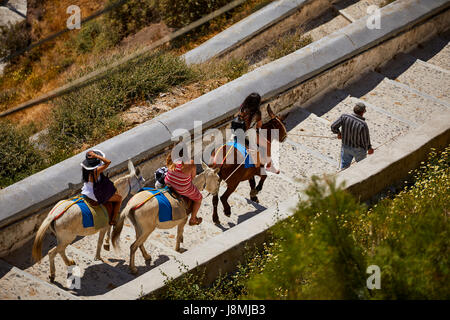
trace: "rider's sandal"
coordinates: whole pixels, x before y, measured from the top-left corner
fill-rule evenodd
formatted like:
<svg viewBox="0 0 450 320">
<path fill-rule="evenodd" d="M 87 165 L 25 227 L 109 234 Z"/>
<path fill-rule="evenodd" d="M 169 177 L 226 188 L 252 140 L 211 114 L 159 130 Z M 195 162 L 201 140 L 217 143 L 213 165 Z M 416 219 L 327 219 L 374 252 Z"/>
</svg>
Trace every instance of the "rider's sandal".
<svg viewBox="0 0 450 320">
<path fill-rule="evenodd" d="M 202 218 L 201 217 L 199 218 L 195 218 L 197 219 L 193 222 L 192 220 L 189 220 L 189 225 L 191 226 L 198 225 L 202 222 Z"/>
</svg>

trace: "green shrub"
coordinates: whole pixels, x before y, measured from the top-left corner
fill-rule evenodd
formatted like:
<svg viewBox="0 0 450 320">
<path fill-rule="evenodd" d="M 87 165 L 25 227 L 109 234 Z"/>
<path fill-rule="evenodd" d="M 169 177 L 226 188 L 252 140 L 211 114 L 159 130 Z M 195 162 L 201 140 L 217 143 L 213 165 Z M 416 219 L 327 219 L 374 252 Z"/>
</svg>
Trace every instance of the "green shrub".
<svg viewBox="0 0 450 320">
<path fill-rule="evenodd" d="M 159 0 L 159 10 L 163 19 L 169 27 L 180 28 L 185 26 L 224 6 L 233 0 L 187 0 L 183 1 L 175 0 Z"/>
<path fill-rule="evenodd" d="M 33 173 L 43 168 L 43 159 L 41 155 L 28 140 L 30 133 L 28 128 L 18 128 L 8 122 L 2 121 L 0 124 L 0 187 L 5 187 L 24 178 Z"/>
<path fill-rule="evenodd" d="M 74 38 L 77 51 L 81 53 L 85 53 L 93 51 L 95 46 L 97 37 L 104 31 L 102 27 L 101 22 L 96 20 L 93 20 L 83 24 L 81 30 L 76 34 L 75 39 Z"/>
<path fill-rule="evenodd" d="M 308 202 L 300 202 L 294 216 L 279 223 L 274 230 L 275 237 L 281 241 L 280 248 L 275 254 L 277 258 L 268 263 L 262 273 L 254 275 L 250 280 L 249 284 L 250 298 L 261 299 L 354 299 L 365 297 L 366 265 L 363 248 L 354 235 L 354 231 L 364 207 L 360 204 L 349 194 L 336 188 L 333 183 L 327 184 L 331 191 L 329 196 L 325 196 L 327 188 L 314 179 L 310 187 L 305 191 L 309 198 Z"/>
<path fill-rule="evenodd" d="M 450 299 L 450 226 L 449 222 L 450 202 L 450 146 L 445 151 L 440 154 L 433 152 L 428 162 L 423 164 L 415 173 L 416 183 L 410 188 L 406 188 L 392 200 L 382 201 L 369 211 L 368 220 L 372 228 L 374 246 L 373 254 L 369 255 L 369 264 L 374 264 L 379 266 L 381 270 L 381 290 L 376 290 L 374 297 L 378 299 Z"/>
<path fill-rule="evenodd" d="M 27 47 L 31 42 L 29 33 L 26 27 L 26 21 L 22 21 L 13 25 L 5 26 L 0 26 L 0 59 L 23 49 Z"/>
<path fill-rule="evenodd" d="M 67 149 L 72 150 L 79 147 L 83 144 L 103 139 L 123 125 L 116 116 L 130 106 L 133 102 L 152 99 L 161 92 L 172 86 L 180 84 L 192 78 L 193 73 L 180 58 L 172 54 L 158 52 L 140 58 L 129 63 L 124 67 L 108 75 L 102 79 L 89 86 L 63 96 L 54 101 L 55 106 L 52 116 L 53 120 L 49 130 L 50 138 L 54 147 L 58 149 Z"/>
<path fill-rule="evenodd" d="M 113 30 L 116 36 L 113 41 L 119 42 L 120 40 L 129 35 L 135 33 L 145 27 L 154 22 L 158 22 L 160 18 L 157 8 L 156 0 L 130 0 L 119 6 L 107 14 L 104 20 L 106 26 L 105 30 L 107 34 L 111 34 L 111 30 Z M 118 1 L 116 0 L 109 0 L 107 5 L 109 6 Z"/>
</svg>

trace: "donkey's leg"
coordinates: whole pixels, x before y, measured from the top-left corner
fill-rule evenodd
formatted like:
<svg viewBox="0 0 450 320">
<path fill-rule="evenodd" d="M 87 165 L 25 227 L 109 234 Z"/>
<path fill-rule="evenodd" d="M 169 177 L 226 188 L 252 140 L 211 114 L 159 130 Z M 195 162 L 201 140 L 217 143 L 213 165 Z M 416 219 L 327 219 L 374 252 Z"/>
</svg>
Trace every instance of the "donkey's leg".
<svg viewBox="0 0 450 320">
<path fill-rule="evenodd" d="M 256 182 L 254 176 L 253 177 L 249 179 L 250 189 L 251 187 L 250 194 L 250 199 L 255 202 L 258 203 L 259 201 L 257 197 L 257 194 L 258 192 L 255 187 L 256 187 Z"/>
<path fill-rule="evenodd" d="M 256 188 L 257 192 L 260 192 L 262 190 L 263 186 L 264 183 L 267 178 L 267 175 L 262 175 L 261 177 L 260 175 L 260 180 Z"/>
<path fill-rule="evenodd" d="M 107 228 L 105 241 L 103 247 L 106 251 L 109 251 L 110 249 L 110 236 L 112 227 L 110 226 L 107 227 Z"/>
<path fill-rule="evenodd" d="M 220 198 L 221 201 L 224 208 L 224 213 L 228 218 L 231 214 L 231 208 L 227 201 L 230 195 L 234 192 L 237 187 L 239 183 L 240 182 L 234 182 L 236 183 L 228 184 L 227 189 L 224 193 Z"/>
<path fill-rule="evenodd" d="M 75 265 L 75 262 L 67 257 L 65 253 L 65 250 L 68 245 L 76 238 L 76 235 L 67 235 L 64 237 L 58 237 L 58 234 L 57 236 L 57 247 L 53 248 L 48 252 L 50 265 L 50 274 L 49 278 L 51 282 L 53 282 L 55 278 L 55 263 L 54 261 L 57 253 L 59 253 L 67 266 L 74 265 Z"/>
<path fill-rule="evenodd" d="M 177 230 L 177 236 L 175 250 L 178 252 L 180 252 L 180 243 L 184 242 L 183 241 L 183 237 L 184 227 L 188 219 L 187 217 L 178 225 Z"/>
<path fill-rule="evenodd" d="M 145 248 L 144 244 L 149 235 L 154 231 L 155 227 L 154 227 L 150 230 L 149 230 L 146 232 L 147 234 L 144 239 L 142 243 L 139 247 L 144 258 L 146 262 L 150 262 L 151 260 L 151 255 L 147 253 L 146 249 Z"/>
<path fill-rule="evenodd" d="M 150 235 L 151 231 L 146 230 L 146 231 L 141 230 L 141 228 L 137 226 L 136 231 L 136 239 L 130 247 L 130 263 L 129 268 L 130 266 L 130 272 L 133 274 L 137 274 L 137 269 L 135 266 L 135 254 L 138 248 L 141 247 L 149 235 Z"/>
<path fill-rule="evenodd" d="M 212 200 L 213 208 L 213 222 L 217 224 L 221 224 L 220 223 L 217 210 L 218 207 L 219 197 L 217 193 L 216 195 L 214 195 Z"/>
<path fill-rule="evenodd" d="M 99 233 L 99 237 L 98 239 L 96 255 L 94 259 L 103 261 L 101 257 L 101 250 L 104 237 L 107 232 L 107 229 L 109 232 L 109 227 L 104 227 L 106 228 L 101 229 Z"/>
</svg>

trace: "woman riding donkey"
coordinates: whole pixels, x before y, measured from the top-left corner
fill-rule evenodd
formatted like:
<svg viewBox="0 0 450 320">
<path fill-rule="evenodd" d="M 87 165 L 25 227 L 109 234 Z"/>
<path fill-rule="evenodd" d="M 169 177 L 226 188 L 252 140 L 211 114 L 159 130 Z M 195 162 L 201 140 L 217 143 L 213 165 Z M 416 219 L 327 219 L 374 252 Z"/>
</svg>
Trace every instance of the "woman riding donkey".
<svg viewBox="0 0 450 320">
<path fill-rule="evenodd" d="M 197 214 L 202 202 L 202 195 L 198 189 L 193 183 L 193 180 L 196 176 L 196 166 L 193 159 L 188 162 L 182 160 L 182 150 L 180 151 L 181 157 L 173 160 L 170 152 L 168 156 L 167 155 L 166 164 L 168 170 L 165 176 L 165 184 L 175 190 L 179 195 L 185 196 L 193 201 L 192 213 L 189 222 L 189 226 L 198 225 L 202 222 L 202 218 L 197 218 Z"/>
<path fill-rule="evenodd" d="M 123 198 L 119 194 L 115 186 L 102 172 L 107 169 L 111 162 L 111 161 L 105 158 L 105 154 L 99 150 L 93 150 L 86 153 L 86 159 L 81 163 L 82 169 L 82 179 L 84 183 L 81 194 L 85 195 L 90 203 L 93 205 L 98 205 L 110 203 L 112 204 L 112 215 L 108 209 L 109 219 L 109 224 L 115 226 Z"/>
<path fill-rule="evenodd" d="M 272 164 L 271 153 L 271 142 L 260 134 L 260 130 L 263 124 L 262 121 L 262 117 L 260 109 L 261 101 L 261 96 L 257 93 L 251 93 L 244 101 L 241 106 L 238 114 L 236 118 L 232 121 L 231 128 L 234 132 L 235 130 L 242 129 L 244 133 L 251 128 L 255 126 L 257 133 L 256 140 L 256 144 L 260 147 L 267 157 L 265 158 L 266 170 L 278 174 L 281 172 L 279 170 L 274 168 Z M 237 137 L 235 135 L 235 142 Z"/>
</svg>

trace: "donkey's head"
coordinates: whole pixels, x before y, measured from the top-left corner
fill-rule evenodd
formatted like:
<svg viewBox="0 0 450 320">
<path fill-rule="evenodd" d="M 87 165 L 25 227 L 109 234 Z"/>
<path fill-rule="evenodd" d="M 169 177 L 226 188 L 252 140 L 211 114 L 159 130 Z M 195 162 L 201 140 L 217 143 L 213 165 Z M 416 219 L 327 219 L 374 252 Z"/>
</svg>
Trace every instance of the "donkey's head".
<svg viewBox="0 0 450 320">
<path fill-rule="evenodd" d="M 267 108 L 267 112 L 269 116 L 271 119 L 262 126 L 262 129 L 267 129 L 267 137 L 270 141 L 271 140 L 275 137 L 272 136 L 272 131 L 270 130 L 277 130 L 278 134 L 278 141 L 283 142 L 284 142 L 287 137 L 287 130 L 284 124 L 284 121 L 287 116 L 287 115 L 282 116 L 278 116 L 274 113 L 268 104 Z"/>
<path fill-rule="evenodd" d="M 133 195 L 137 193 L 143 186 L 144 188 L 145 180 L 142 176 L 139 168 L 135 169 L 135 168 L 131 160 L 129 160 L 128 163 L 128 167 L 129 173 L 127 177 L 129 189 L 129 193 Z"/>
<path fill-rule="evenodd" d="M 202 162 L 203 173 L 200 175 L 204 177 L 204 189 L 210 193 L 210 194 L 215 195 L 219 192 L 220 182 L 220 178 L 218 174 L 220 168 L 218 168 L 214 169 L 209 167 L 209 166 Z"/>
</svg>

